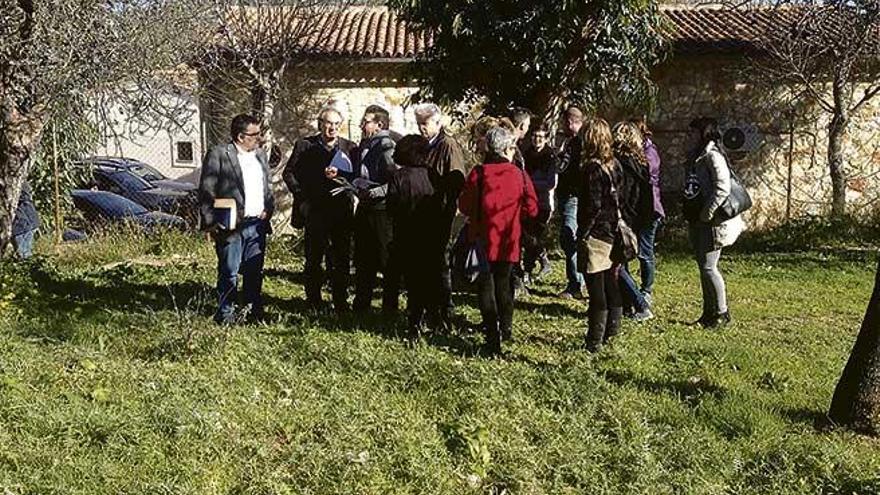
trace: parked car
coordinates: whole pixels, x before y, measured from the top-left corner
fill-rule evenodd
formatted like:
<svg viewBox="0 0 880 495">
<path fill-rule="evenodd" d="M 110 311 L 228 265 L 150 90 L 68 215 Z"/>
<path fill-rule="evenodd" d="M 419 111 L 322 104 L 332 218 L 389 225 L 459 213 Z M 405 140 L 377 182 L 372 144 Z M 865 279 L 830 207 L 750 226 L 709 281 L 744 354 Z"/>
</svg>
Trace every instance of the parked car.
<svg viewBox="0 0 880 495">
<path fill-rule="evenodd" d="M 197 217 L 197 204 L 196 191 L 188 191 L 172 190 L 156 187 L 140 177 L 126 170 L 109 169 L 95 166 L 90 172 L 89 177 L 80 185 L 83 189 L 87 188 L 110 192 L 127 198 L 142 206 L 149 211 L 159 211 L 183 217 L 193 225 L 196 225 Z"/>
<path fill-rule="evenodd" d="M 102 157 L 98 156 L 89 158 L 80 163 L 85 164 L 89 164 L 94 168 L 100 168 L 109 171 L 115 171 L 124 170 L 134 174 L 155 186 L 164 189 L 183 191 L 193 191 L 197 189 L 197 185 L 184 181 L 171 179 L 155 168 L 144 162 L 130 158 L 118 157 Z"/>
<path fill-rule="evenodd" d="M 87 222 L 86 228 L 109 224 L 123 224 L 127 223 L 139 226 L 147 233 L 152 233 L 163 228 L 183 230 L 187 227 L 186 221 L 181 217 L 158 211 L 149 211 L 141 205 L 124 197 L 111 192 L 86 189 L 74 189 L 71 193 L 74 204 L 81 213 Z"/>
</svg>

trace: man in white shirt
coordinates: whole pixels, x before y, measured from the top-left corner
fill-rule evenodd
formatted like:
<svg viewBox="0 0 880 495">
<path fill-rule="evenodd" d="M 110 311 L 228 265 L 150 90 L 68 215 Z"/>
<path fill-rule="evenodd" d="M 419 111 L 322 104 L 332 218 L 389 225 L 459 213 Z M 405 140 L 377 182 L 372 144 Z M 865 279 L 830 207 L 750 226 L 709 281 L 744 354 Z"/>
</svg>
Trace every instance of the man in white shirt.
<svg viewBox="0 0 880 495">
<path fill-rule="evenodd" d="M 214 319 L 219 324 L 229 324 L 234 322 L 238 275 L 242 275 L 243 301 L 247 309 L 244 315 L 248 321 L 259 322 L 265 317 L 261 293 L 267 234 L 271 231 L 269 221 L 274 209 L 274 200 L 269 179 L 267 155 L 260 146 L 262 133 L 259 120 L 252 115 L 242 114 L 233 118 L 231 125 L 231 142 L 215 146 L 206 157 L 202 169 L 199 187 L 199 199 L 202 229 L 209 233 L 215 243 L 215 248 L 218 258 L 218 274 L 217 287 L 219 303 Z M 234 199 L 237 221 L 234 228 L 223 228 L 218 223 L 213 202 L 217 199 Z"/>
</svg>

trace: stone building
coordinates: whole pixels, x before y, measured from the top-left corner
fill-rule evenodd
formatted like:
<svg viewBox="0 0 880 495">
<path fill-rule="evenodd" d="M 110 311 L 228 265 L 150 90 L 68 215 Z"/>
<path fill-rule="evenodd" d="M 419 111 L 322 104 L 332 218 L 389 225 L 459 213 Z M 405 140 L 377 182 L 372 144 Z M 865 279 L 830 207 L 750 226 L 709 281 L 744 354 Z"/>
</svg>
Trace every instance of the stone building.
<svg viewBox="0 0 880 495">
<path fill-rule="evenodd" d="M 714 116 L 725 124 L 725 139 L 737 170 L 752 193 L 755 204 L 747 219 L 754 226 L 771 225 L 799 216 L 825 213 L 830 207 L 831 187 L 825 160 L 827 116 L 807 104 L 791 110 L 751 85 L 742 71 L 747 65 L 747 53 L 773 20 L 768 10 L 736 11 L 669 4 L 663 10 L 672 28 L 669 36 L 671 55 L 653 71 L 659 94 L 654 109 L 648 116 L 664 161 L 663 191 L 672 206 L 683 181 L 684 141 L 689 121 L 696 116 Z M 315 108 L 329 99 L 344 103 L 348 119 L 346 134 L 357 141 L 360 132 L 357 125 L 365 107 L 377 103 L 391 110 L 393 129 L 403 133 L 415 132 L 414 118 L 408 108 L 409 96 L 418 89 L 417 82 L 407 79 L 407 65 L 433 42 L 429 33 L 415 33 L 392 12 L 383 7 L 356 6 L 334 14 L 322 21 L 330 34 L 311 49 L 315 60 L 307 65 L 308 83 L 294 85 L 288 100 L 297 102 L 278 112 L 274 127 L 284 149 L 288 149 L 291 140 L 315 130 Z M 847 138 L 846 151 L 849 163 L 848 197 L 850 208 L 856 214 L 873 215 L 880 197 L 880 96 L 853 118 L 853 130 Z M 235 103 L 247 100 L 231 95 L 222 101 L 202 101 L 200 109 L 206 125 L 207 145 L 225 138 L 226 116 L 248 107 Z M 618 117 L 612 109 L 602 113 L 611 121 Z M 278 186 L 279 200 L 286 196 L 283 185 Z"/>
</svg>

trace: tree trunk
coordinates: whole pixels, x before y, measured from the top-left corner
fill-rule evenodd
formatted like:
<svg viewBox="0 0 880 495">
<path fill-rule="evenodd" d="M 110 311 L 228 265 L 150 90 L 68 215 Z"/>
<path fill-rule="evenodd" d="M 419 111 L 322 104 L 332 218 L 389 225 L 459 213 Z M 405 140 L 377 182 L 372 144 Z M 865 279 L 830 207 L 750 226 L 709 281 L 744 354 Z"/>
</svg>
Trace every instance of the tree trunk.
<svg viewBox="0 0 880 495">
<path fill-rule="evenodd" d="M 850 102 L 846 90 L 846 76 L 838 74 L 832 84 L 832 94 L 834 102 L 834 112 L 828 130 L 828 153 L 827 157 L 832 186 L 832 209 L 831 214 L 833 218 L 843 217 L 846 213 L 846 178 L 845 159 L 843 147 L 846 133 L 849 122 L 849 106 Z"/>
<path fill-rule="evenodd" d="M 14 100 L 8 97 L 2 101 L 2 112 L 0 124 L 0 257 L 4 256 L 12 239 L 12 226 L 22 186 L 28 174 L 31 155 L 38 145 L 46 118 L 42 111 L 35 110 L 26 116 L 19 112 Z"/>
<path fill-rule="evenodd" d="M 845 158 L 843 148 L 843 144 L 847 122 L 845 118 L 835 114 L 829 127 L 828 146 L 828 158 L 829 169 L 832 185 L 832 207 L 831 214 L 833 218 L 838 218 L 843 217 L 846 213 L 846 181 Z"/>
<path fill-rule="evenodd" d="M 276 105 L 276 96 L 278 92 L 277 88 L 270 87 L 255 81 L 251 90 L 251 99 L 252 111 L 254 115 L 261 119 L 261 127 L 264 133 L 262 146 L 266 152 L 268 157 L 273 157 L 272 153 L 274 145 L 274 134 L 272 127 Z"/>
<path fill-rule="evenodd" d="M 834 392 L 828 416 L 833 423 L 848 427 L 859 432 L 875 436 L 880 430 L 880 264 L 878 264 L 873 292 L 859 333 L 849 358 Z"/>
</svg>

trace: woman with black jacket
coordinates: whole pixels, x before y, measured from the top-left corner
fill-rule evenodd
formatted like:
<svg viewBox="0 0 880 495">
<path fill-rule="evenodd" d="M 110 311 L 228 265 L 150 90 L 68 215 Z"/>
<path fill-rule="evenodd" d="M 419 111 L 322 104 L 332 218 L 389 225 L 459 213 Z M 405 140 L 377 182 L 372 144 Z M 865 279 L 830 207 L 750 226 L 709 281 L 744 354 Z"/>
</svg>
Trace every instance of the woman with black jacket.
<svg viewBox="0 0 880 495">
<path fill-rule="evenodd" d="M 635 124 L 628 122 L 620 122 L 614 126 L 613 131 L 615 156 L 621 165 L 622 177 L 619 196 L 622 219 L 636 232 L 641 232 L 652 223 L 654 216 L 653 190 L 647 161 L 644 151 L 642 134 Z M 620 284 L 624 305 L 631 317 L 637 321 L 649 320 L 654 316 L 647 301 L 629 272 L 628 264 L 624 263 L 619 274 Z"/>
<path fill-rule="evenodd" d="M 583 176 L 578 203 L 578 249 L 577 258 L 580 272 L 584 274 L 589 297 L 586 343 L 588 351 L 595 352 L 612 337 L 618 333 L 622 314 L 622 307 L 617 275 L 619 265 L 611 260 L 611 251 L 618 232 L 618 191 L 621 181 L 621 168 L 612 151 L 613 140 L 609 126 L 603 119 L 594 118 L 586 124 L 580 138 L 582 142 Z"/>
<path fill-rule="evenodd" d="M 426 313 L 439 310 L 439 299 L 432 289 L 432 283 L 439 277 L 441 267 L 434 258 L 425 255 L 435 249 L 433 233 L 439 228 L 441 209 L 441 200 L 438 196 L 436 186 L 439 178 L 434 170 L 428 167 L 427 158 L 430 149 L 428 140 L 419 135 L 409 135 L 399 139 L 392 158 L 400 168 L 393 172 L 389 180 L 386 201 L 393 225 L 392 260 L 400 267 L 407 291 L 407 305 L 409 337 L 415 339 L 420 337 Z"/>
</svg>

